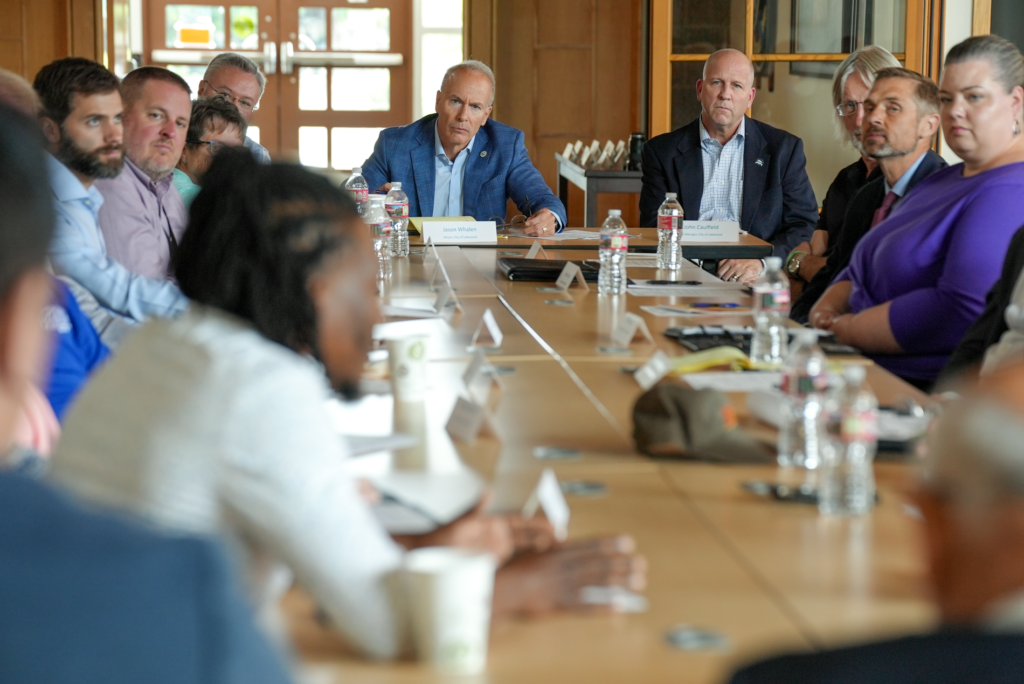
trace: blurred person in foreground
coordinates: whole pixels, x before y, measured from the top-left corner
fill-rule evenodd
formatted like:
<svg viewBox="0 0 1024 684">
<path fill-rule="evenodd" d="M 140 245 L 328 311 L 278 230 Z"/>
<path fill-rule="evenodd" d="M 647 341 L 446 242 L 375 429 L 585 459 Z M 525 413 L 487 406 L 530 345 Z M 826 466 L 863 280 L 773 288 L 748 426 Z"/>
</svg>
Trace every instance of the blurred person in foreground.
<svg viewBox="0 0 1024 684">
<path fill-rule="evenodd" d="M 915 500 L 923 515 L 923 533 L 929 564 L 929 578 L 943 625 L 934 633 L 809 654 L 778 657 L 743 669 L 733 677 L 732 683 L 786 682 L 790 684 L 904 683 L 1020 682 L 1024 668 L 1024 494 L 1024 366 L 1018 363 L 1003 369 L 999 376 L 986 377 L 971 394 L 946 406 L 936 430 L 930 435 L 925 477 Z"/>
<path fill-rule="evenodd" d="M 863 123 L 864 135 L 861 144 L 867 154 L 878 166 L 880 174 L 860 189 L 851 201 L 845 217 L 843 228 L 829 248 L 827 261 L 792 306 L 791 317 L 806 324 L 811 309 L 828 287 L 835 276 L 846 268 L 858 243 L 869 230 L 883 222 L 919 183 L 949 165 L 930 148 L 939 126 L 940 101 L 937 86 L 930 80 L 912 71 L 897 67 L 883 69 L 876 74 L 876 79 L 863 104 Z"/>
<path fill-rule="evenodd" d="M 202 178 L 216 153 L 224 148 L 242 146 L 247 125 L 236 107 L 221 97 L 199 98 L 193 103 L 185 146 L 180 159 L 173 173 L 173 182 L 187 209 L 199 192 Z"/>
<path fill-rule="evenodd" d="M 0 471 L 0 681 L 9 684 L 246 684 L 287 682 L 285 671 L 253 624 L 250 612 L 220 550 L 211 541 L 162 537 L 110 517 L 88 513 L 36 481 Z M 0 465 L 7 457 L 14 417 L 23 395 L 43 363 L 48 345 L 39 319 L 53 292 L 44 262 L 55 219 L 38 123 L 0 105 L 0 318 Z"/>
<path fill-rule="evenodd" d="M 1013 44 L 995 35 L 971 37 L 951 49 L 946 57 L 940 85 L 941 120 L 945 141 L 964 162 L 933 173 L 857 244 L 850 261 L 812 310 L 808 321 L 815 327 L 832 331 L 839 342 L 856 347 L 891 372 L 923 389 L 930 389 L 950 354 L 984 307 L 985 296 L 997 279 L 1012 236 L 1024 222 L 1024 144 L 1020 122 L 1024 100 L 1024 58 Z"/>
<path fill-rule="evenodd" d="M 218 55 L 211 60 L 198 87 L 198 97 L 205 98 L 220 96 L 235 106 L 245 121 L 247 129 L 256 111 L 266 87 L 266 78 L 256 63 L 244 56 L 236 53 L 226 52 Z M 260 163 L 270 163 L 271 159 L 268 150 L 245 134 L 243 143 Z"/>
<path fill-rule="evenodd" d="M 224 534 L 240 553 L 260 603 L 271 621 L 289 568 L 352 644 L 373 658 L 394 658 L 405 649 L 407 620 L 401 593 L 394 583 L 404 550 L 387 534 L 359 493 L 346 465 L 346 448 L 326 412 L 333 390 L 345 397 L 355 397 L 379 310 L 370 238 L 351 198 L 325 178 L 295 165 L 261 165 L 247 152 L 228 149 L 216 156 L 191 211 L 191 224 L 183 243 L 176 277 L 194 305 L 181 319 L 153 321 L 131 337 L 83 394 L 69 419 L 51 471 L 54 480 L 98 504 L 129 512 L 165 528 L 183 532 Z M 496 618 L 583 608 L 578 590 L 587 585 L 620 585 L 639 590 L 647 577 L 643 559 L 634 555 L 632 539 L 609 537 L 555 546 L 547 523 L 475 513 L 419 540 L 417 545 L 457 543 L 484 547 L 508 562 L 497 574 L 493 610 Z"/>
</svg>

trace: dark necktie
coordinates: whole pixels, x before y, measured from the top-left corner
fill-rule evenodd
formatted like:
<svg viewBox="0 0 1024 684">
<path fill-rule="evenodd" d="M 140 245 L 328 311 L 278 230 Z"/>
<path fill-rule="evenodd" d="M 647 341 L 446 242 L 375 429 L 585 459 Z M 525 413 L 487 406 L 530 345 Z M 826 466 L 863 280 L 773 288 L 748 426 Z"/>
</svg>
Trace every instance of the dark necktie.
<svg viewBox="0 0 1024 684">
<path fill-rule="evenodd" d="M 889 191 L 884 198 L 883 202 L 879 208 L 874 212 L 871 228 L 874 227 L 885 219 L 889 214 L 893 205 L 899 197 L 894 191 Z"/>
</svg>

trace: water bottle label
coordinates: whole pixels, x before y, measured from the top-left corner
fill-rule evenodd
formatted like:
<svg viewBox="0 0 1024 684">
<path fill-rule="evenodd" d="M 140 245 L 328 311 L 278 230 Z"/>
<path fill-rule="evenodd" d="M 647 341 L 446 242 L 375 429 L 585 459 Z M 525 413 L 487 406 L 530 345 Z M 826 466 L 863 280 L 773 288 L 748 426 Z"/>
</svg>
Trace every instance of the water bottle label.
<svg viewBox="0 0 1024 684">
<path fill-rule="evenodd" d="M 864 442 L 875 442 L 878 438 L 877 414 L 872 411 L 849 411 L 843 413 L 841 422 L 840 437 L 843 443 Z"/>
<path fill-rule="evenodd" d="M 782 289 L 757 294 L 760 299 L 760 307 L 762 311 L 767 311 L 788 313 L 790 304 L 790 293 L 788 289 Z"/>
<path fill-rule="evenodd" d="M 392 224 L 388 221 L 374 224 L 370 224 L 371 236 L 374 237 L 386 237 L 390 235 Z"/>
<path fill-rule="evenodd" d="M 783 373 L 781 384 L 781 388 L 784 394 L 792 396 L 797 396 L 804 397 L 812 393 L 824 393 L 828 388 L 828 379 L 825 373 L 814 375 L 805 373 L 801 374 Z"/>
<path fill-rule="evenodd" d="M 670 230 L 677 231 L 682 229 L 682 217 L 669 215 L 659 215 L 658 220 L 658 230 Z"/>
<path fill-rule="evenodd" d="M 369 189 L 355 189 L 349 191 L 352 196 L 353 200 L 358 204 L 363 204 L 368 202 Z"/>
<path fill-rule="evenodd" d="M 393 218 L 406 218 L 409 214 L 409 205 L 406 203 L 388 203 L 386 206 L 386 210 L 389 216 Z"/>
<path fill-rule="evenodd" d="M 602 249 L 616 251 L 626 252 L 628 248 L 628 236 L 605 236 L 602 240 Z"/>
</svg>

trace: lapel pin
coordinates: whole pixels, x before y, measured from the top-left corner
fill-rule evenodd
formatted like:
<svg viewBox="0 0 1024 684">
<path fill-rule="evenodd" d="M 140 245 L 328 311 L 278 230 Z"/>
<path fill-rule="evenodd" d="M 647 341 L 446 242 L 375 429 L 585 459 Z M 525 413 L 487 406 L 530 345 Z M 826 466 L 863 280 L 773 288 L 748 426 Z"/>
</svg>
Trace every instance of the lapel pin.
<svg viewBox="0 0 1024 684">
<path fill-rule="evenodd" d="M 755 164 L 759 166 L 763 166 L 763 160 L 761 159 L 757 159 L 755 162 Z"/>
<path fill-rule="evenodd" d="M 481 151 L 479 156 L 482 158 L 487 156 L 487 151 Z"/>
</svg>

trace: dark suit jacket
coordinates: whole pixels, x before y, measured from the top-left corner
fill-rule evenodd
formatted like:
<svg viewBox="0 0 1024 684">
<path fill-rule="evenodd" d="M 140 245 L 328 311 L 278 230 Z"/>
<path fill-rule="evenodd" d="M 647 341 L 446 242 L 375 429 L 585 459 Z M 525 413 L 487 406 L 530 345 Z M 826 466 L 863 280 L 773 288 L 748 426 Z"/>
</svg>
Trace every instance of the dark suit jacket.
<svg viewBox="0 0 1024 684">
<path fill-rule="evenodd" d="M 40 483 L 16 475 L 0 474 L 0 682 L 7 684 L 280 684 L 290 681 L 273 651 L 255 628 L 249 610 L 218 547 L 206 539 L 162 537 L 111 517 L 85 512 Z"/>
<path fill-rule="evenodd" d="M 946 631 L 928 635 L 911 637 L 818 653 L 782 656 L 744 668 L 734 675 L 731 684 L 1018 684 L 1024 681 L 1024 635 L 1014 634 L 995 635 L 969 631 Z"/>
<path fill-rule="evenodd" d="M 884 177 L 877 176 L 861 188 L 849 203 L 841 231 L 835 241 L 830 234 L 829 246 L 825 254 L 827 262 L 804 289 L 791 308 L 790 318 L 801 323 L 806 323 L 810 310 L 831 284 L 832 280 L 848 265 L 856 245 L 871 227 L 875 212 L 881 205 L 886 194 Z M 908 195 L 916 185 L 936 171 L 946 167 L 947 163 L 940 156 L 929 150 L 911 178 L 904 196 Z"/>
<path fill-rule="evenodd" d="M 806 162 L 801 138 L 747 117 L 744 145 L 744 175 L 740 222 L 741 229 L 774 245 L 774 255 L 784 257 L 798 244 L 810 238 L 818 219 L 818 206 L 805 169 Z M 642 165 L 643 177 L 640 201 L 640 226 L 651 227 L 656 225 L 657 211 L 667 192 L 677 192 L 687 220 L 698 218 L 703 189 L 703 164 L 698 119 L 672 132 L 654 137 L 644 145 Z"/>
<path fill-rule="evenodd" d="M 998 342 L 1008 328 L 1004 315 L 1005 309 L 1011 302 L 1013 291 L 1024 266 L 1024 227 L 1014 235 L 1009 245 L 1000 278 L 987 295 L 985 309 L 980 317 L 972 324 L 943 369 L 937 382 L 937 388 L 950 384 L 968 368 L 981 364 L 987 349 Z"/>
<path fill-rule="evenodd" d="M 566 226 L 566 211 L 560 200 L 551 191 L 529 158 L 522 131 L 489 119 L 479 130 L 466 164 L 463 185 L 463 214 L 483 221 L 496 216 L 506 218 L 506 202 L 511 197 L 521 213 L 528 216 L 546 207 Z M 371 192 L 388 182 L 399 181 L 409 198 L 410 216 L 432 216 L 435 190 L 434 132 L 437 115 L 433 114 L 405 126 L 389 128 L 381 131 L 370 158 L 363 163 L 362 172 L 368 183 Z"/>
</svg>

